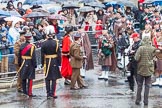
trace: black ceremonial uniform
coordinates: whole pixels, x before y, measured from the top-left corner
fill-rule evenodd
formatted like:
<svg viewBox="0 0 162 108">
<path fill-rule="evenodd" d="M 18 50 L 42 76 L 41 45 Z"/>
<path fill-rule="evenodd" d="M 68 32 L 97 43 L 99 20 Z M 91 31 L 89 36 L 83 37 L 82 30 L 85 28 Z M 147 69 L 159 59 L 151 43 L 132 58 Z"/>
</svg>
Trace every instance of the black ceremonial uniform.
<svg viewBox="0 0 162 108">
<path fill-rule="evenodd" d="M 19 63 L 20 68 L 18 72 L 20 72 L 20 76 L 22 80 L 23 93 L 29 95 L 29 96 L 33 96 L 32 93 L 32 79 L 35 79 L 35 68 L 37 67 L 36 60 L 35 49 L 35 45 L 30 43 L 31 42 L 26 41 L 26 43 L 22 44 L 20 47 L 18 61 L 18 65 Z M 28 87 L 25 85 L 27 85 L 26 82 L 27 84 L 27 78 L 28 80 Z"/>
<path fill-rule="evenodd" d="M 51 38 L 48 38 L 43 44 L 41 48 L 42 61 L 42 65 L 44 65 L 45 69 L 45 77 L 47 94 L 47 99 L 48 97 L 52 97 L 56 98 L 55 94 L 56 84 L 56 80 L 60 78 L 61 78 L 61 74 L 59 68 L 59 67 L 61 64 L 61 54 L 59 46 L 58 40 L 55 40 Z M 50 81 L 52 81 L 52 85 L 50 85 Z"/>
</svg>

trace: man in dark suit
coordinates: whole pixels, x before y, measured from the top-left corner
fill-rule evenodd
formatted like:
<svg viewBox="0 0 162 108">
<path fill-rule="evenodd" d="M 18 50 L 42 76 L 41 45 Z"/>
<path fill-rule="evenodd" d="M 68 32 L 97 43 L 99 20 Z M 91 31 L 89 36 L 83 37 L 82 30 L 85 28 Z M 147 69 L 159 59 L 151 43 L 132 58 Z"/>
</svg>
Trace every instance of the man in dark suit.
<svg viewBox="0 0 162 108">
<path fill-rule="evenodd" d="M 61 66 L 61 54 L 58 40 L 54 39 L 53 38 L 53 34 L 51 34 L 50 31 L 48 35 L 47 33 L 47 39 L 43 44 L 41 48 L 42 64 L 43 66 L 44 64 L 45 72 L 45 81 L 46 85 L 47 97 L 48 99 L 52 97 L 55 98 L 57 98 L 56 94 L 55 96 L 56 86 L 56 80 L 62 77 L 60 71 L 59 66 Z M 50 81 L 52 81 L 52 84 L 50 84 Z"/>
<path fill-rule="evenodd" d="M 20 76 L 22 80 L 22 83 L 23 93 L 29 96 L 30 97 L 36 96 L 32 94 L 32 80 L 35 79 L 35 68 L 37 67 L 36 60 L 35 49 L 35 45 L 31 43 L 30 42 L 32 35 L 30 32 L 28 33 L 26 33 L 25 36 L 26 42 L 21 45 L 20 48 L 18 58 L 18 64 L 20 68 L 19 68 L 18 72 L 20 72 Z M 28 87 L 27 84 L 27 80 L 28 82 Z"/>
</svg>

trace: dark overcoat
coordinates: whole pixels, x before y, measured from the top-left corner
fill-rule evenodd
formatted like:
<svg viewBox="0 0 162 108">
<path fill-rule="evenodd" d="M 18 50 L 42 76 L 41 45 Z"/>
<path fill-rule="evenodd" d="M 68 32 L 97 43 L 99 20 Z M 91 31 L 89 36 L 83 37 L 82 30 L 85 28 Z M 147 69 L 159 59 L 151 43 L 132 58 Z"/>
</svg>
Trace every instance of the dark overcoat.
<svg viewBox="0 0 162 108">
<path fill-rule="evenodd" d="M 21 79 L 35 79 L 35 68 L 37 67 L 36 60 L 35 49 L 35 45 L 33 45 L 33 43 L 31 48 L 27 50 L 25 54 L 23 55 L 22 54 L 22 50 L 23 52 L 25 47 L 26 49 L 27 45 L 31 44 L 28 42 L 25 43 L 20 46 L 18 61 L 19 66 L 21 67 L 22 64 L 22 67 L 19 72 L 20 72 L 20 75 Z M 24 58 L 23 60 L 22 57 L 22 56 L 27 56 L 32 58 L 30 59 L 26 59 L 23 65 Z M 32 48 L 33 46 L 33 51 L 32 50 Z M 33 52 L 33 53 L 32 53 L 30 52 Z"/>
<path fill-rule="evenodd" d="M 62 77 L 60 71 L 59 66 L 61 66 L 61 54 L 59 45 L 58 40 L 55 40 L 51 38 L 48 39 L 42 44 L 41 51 L 42 65 L 45 65 L 46 69 L 45 68 L 45 73 L 47 73 L 48 73 L 46 79 L 49 80 L 56 80 Z M 46 55 L 57 55 L 57 57 L 55 58 L 51 58 L 51 60 L 50 64 L 49 63 L 49 58 L 45 58 Z M 48 64 L 49 65 L 50 65 L 49 67 L 49 71 L 47 72 Z"/>
</svg>

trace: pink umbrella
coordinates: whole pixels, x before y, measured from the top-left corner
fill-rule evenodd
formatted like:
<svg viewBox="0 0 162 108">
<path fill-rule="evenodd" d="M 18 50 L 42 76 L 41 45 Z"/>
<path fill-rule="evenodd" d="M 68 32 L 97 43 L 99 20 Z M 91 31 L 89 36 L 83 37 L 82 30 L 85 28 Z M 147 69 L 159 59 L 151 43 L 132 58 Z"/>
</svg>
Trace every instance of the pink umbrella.
<svg viewBox="0 0 162 108">
<path fill-rule="evenodd" d="M 66 22 L 67 18 L 59 14 L 53 14 L 51 15 L 47 18 L 52 19 L 61 20 L 65 20 Z"/>
</svg>

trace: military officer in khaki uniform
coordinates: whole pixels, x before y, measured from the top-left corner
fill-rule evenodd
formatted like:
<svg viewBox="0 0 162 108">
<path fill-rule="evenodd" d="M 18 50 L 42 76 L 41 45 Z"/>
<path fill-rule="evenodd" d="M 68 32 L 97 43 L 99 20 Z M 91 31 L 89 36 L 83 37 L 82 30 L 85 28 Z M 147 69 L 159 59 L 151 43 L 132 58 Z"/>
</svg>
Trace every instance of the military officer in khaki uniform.
<svg viewBox="0 0 162 108">
<path fill-rule="evenodd" d="M 21 44 L 25 42 L 25 36 L 24 38 L 25 33 L 26 32 L 22 31 L 20 33 L 20 39 L 15 43 L 14 48 L 14 55 L 15 53 L 14 59 L 14 63 L 16 66 L 16 71 L 20 70 L 19 69 L 18 62 L 18 55 Z M 17 84 L 17 90 L 18 92 L 22 92 L 22 81 L 19 74 L 18 73 Z"/>
<path fill-rule="evenodd" d="M 72 71 L 71 84 L 71 88 L 72 90 L 76 90 L 78 89 L 76 86 L 75 88 L 76 81 L 77 83 L 79 88 L 85 88 L 88 86 L 85 86 L 85 85 L 82 78 L 80 74 L 80 68 L 82 67 L 83 63 L 83 59 L 87 58 L 85 57 L 87 56 L 83 56 L 81 53 L 80 45 L 81 43 L 81 35 L 80 33 L 76 33 L 74 36 L 74 40 L 76 40 L 71 44 L 70 48 L 70 52 L 71 60 L 70 62 L 72 67 Z"/>
</svg>

